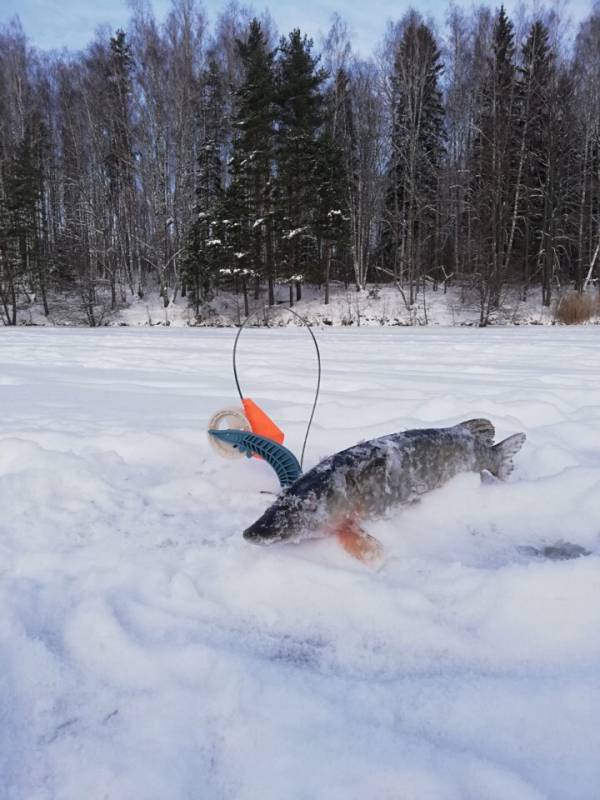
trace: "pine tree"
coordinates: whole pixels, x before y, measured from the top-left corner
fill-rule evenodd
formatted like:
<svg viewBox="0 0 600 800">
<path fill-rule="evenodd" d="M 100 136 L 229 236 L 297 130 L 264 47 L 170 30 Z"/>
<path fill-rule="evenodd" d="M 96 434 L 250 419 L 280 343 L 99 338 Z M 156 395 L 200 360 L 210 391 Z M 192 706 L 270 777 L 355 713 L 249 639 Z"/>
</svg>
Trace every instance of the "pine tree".
<svg viewBox="0 0 600 800">
<path fill-rule="evenodd" d="M 552 199 L 555 165 L 552 161 L 550 152 L 553 126 L 551 97 L 554 79 L 553 55 L 548 44 L 549 35 L 546 26 L 539 20 L 532 24 L 528 37 L 523 46 L 521 76 L 521 92 L 523 99 L 523 119 L 525 160 L 523 202 L 523 221 L 522 252 L 524 272 L 524 287 L 528 286 L 531 276 L 538 272 L 538 268 L 542 268 L 543 301 L 545 306 L 550 304 L 552 268 L 554 257 L 552 238 L 553 214 Z"/>
<path fill-rule="evenodd" d="M 495 23 L 491 56 L 488 60 L 488 71 L 483 83 L 471 169 L 473 177 L 469 200 L 473 241 L 470 248 L 474 263 L 474 271 L 480 299 L 480 325 L 487 325 L 492 309 L 499 305 L 503 288 L 509 273 L 521 190 L 521 138 L 522 106 L 517 79 L 513 26 L 502 5 Z"/>
<path fill-rule="evenodd" d="M 225 256 L 223 209 L 224 194 L 223 183 L 223 153 L 225 133 L 222 112 L 224 97 L 224 80 L 216 60 L 211 57 L 203 77 L 202 93 L 197 124 L 199 137 L 196 170 L 196 199 L 194 213 L 195 218 L 186 239 L 182 263 L 184 281 L 197 315 L 202 300 L 209 294 L 211 286 L 219 282 L 219 269 L 223 267 Z"/>
<path fill-rule="evenodd" d="M 124 265 L 126 281 L 132 294 L 134 293 L 134 275 L 138 273 L 139 260 L 137 256 L 139 245 L 136 239 L 136 222 L 134 165 L 131 113 L 131 74 L 133 63 L 131 49 L 124 31 L 119 29 L 111 39 L 106 71 L 106 82 L 108 147 L 106 157 L 106 168 L 108 180 L 109 226 L 109 237 L 114 255 L 105 265 L 108 269 L 111 291 L 111 302 L 113 309 L 116 304 L 116 284 L 121 265 Z M 165 258 L 169 258 L 168 243 L 165 243 Z M 91 286 L 88 292 L 91 298 L 93 291 Z"/>
<path fill-rule="evenodd" d="M 237 49 L 242 65 L 243 79 L 234 96 L 235 114 L 232 125 L 234 133 L 230 172 L 231 177 L 225 208 L 226 219 L 236 221 L 230 228 L 228 239 L 237 265 L 232 268 L 241 270 L 246 312 L 248 314 L 247 277 L 251 275 L 268 279 L 269 305 L 274 304 L 273 221 L 272 207 L 274 130 L 275 112 L 274 51 L 270 50 L 260 22 L 254 18 L 250 24 L 246 41 L 237 39 Z"/>
<path fill-rule="evenodd" d="M 323 120 L 323 95 L 321 89 L 326 73 L 318 67 L 319 58 L 312 55 L 312 41 L 296 29 L 280 42 L 280 57 L 278 65 L 277 100 L 278 113 L 277 132 L 277 215 L 280 228 L 279 245 L 280 256 L 287 269 L 287 277 L 290 283 L 290 302 L 293 303 L 293 284 L 299 289 L 303 275 L 301 271 L 318 256 L 315 226 L 318 204 L 319 172 L 321 165 L 319 154 L 319 135 Z"/>
</svg>

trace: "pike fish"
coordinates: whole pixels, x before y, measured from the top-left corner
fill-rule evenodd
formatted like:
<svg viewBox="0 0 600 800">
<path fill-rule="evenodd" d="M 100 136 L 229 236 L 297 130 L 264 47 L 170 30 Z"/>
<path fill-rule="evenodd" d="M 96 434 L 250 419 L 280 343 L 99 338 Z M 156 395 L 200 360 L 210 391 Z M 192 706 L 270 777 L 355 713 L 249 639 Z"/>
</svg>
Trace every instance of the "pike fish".
<svg viewBox="0 0 600 800">
<path fill-rule="evenodd" d="M 521 449 L 526 437 L 524 433 L 515 434 L 494 445 L 495 431 L 491 422 L 485 419 L 473 419 L 448 428 L 409 430 L 362 442 L 329 457 L 301 476 L 278 496 L 276 500 L 255 523 L 244 531 L 244 538 L 253 543 L 266 545 L 285 540 L 296 542 L 335 534 L 346 551 L 366 562 L 380 560 L 382 553 L 382 545 L 361 528 L 362 521 L 380 517 L 393 508 L 414 502 L 427 492 L 440 487 L 459 473 L 474 471 L 491 480 L 506 480 L 513 468 L 512 458 Z"/>
</svg>

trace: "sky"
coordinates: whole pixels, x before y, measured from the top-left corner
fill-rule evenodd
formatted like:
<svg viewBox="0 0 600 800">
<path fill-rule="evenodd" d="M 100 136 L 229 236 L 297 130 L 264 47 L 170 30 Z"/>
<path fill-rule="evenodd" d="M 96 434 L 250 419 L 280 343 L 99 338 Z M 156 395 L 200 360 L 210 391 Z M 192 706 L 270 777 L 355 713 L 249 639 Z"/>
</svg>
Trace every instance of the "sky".
<svg viewBox="0 0 600 800">
<path fill-rule="evenodd" d="M 369 55 L 383 36 L 387 20 L 400 18 L 411 4 L 424 14 L 442 21 L 448 6 L 448 0 L 334 0 L 274 0 L 270 3 L 257 0 L 251 4 L 259 13 L 267 7 L 282 34 L 298 26 L 318 42 L 320 34 L 327 32 L 333 12 L 338 11 L 350 25 L 356 50 L 363 56 Z M 130 12 L 125 0 L 103 0 L 93 3 L 77 0 L 2 0 L 0 4 L 0 24 L 8 23 L 17 14 L 26 33 L 33 44 L 42 49 L 65 48 L 76 50 L 82 48 L 92 39 L 96 28 L 101 25 L 108 25 L 112 28 L 126 27 Z M 585 17 L 591 9 L 592 0 L 561 0 L 575 24 Z M 204 5 L 210 19 L 214 20 L 224 5 L 224 0 L 205 0 Z M 170 4 L 169 0 L 153 0 L 152 5 L 158 19 L 164 19 Z M 509 9 L 517 7 L 517 0 L 504 0 Z M 462 2 L 457 5 L 470 6 L 470 0 Z"/>
</svg>

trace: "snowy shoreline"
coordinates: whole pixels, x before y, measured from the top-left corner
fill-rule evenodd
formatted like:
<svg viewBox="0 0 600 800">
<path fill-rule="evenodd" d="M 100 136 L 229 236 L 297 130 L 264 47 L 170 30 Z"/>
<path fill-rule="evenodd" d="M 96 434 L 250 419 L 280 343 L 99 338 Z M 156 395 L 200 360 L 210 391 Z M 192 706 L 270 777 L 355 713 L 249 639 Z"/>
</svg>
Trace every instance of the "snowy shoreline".
<svg viewBox="0 0 600 800">
<path fill-rule="evenodd" d="M 428 290 L 425 296 L 421 293 L 412 307 L 408 310 L 398 290 L 389 286 L 371 286 L 359 293 L 353 288 L 333 287 L 330 303 L 325 306 L 318 286 L 303 286 L 303 298 L 293 308 L 313 325 L 320 328 L 413 327 L 479 327 L 479 311 L 476 296 L 452 286 L 445 293 L 441 285 L 437 291 Z M 178 297 L 166 307 L 157 292 L 149 293 L 143 298 L 136 298 L 112 312 L 107 304 L 99 309 L 97 327 L 202 327 L 211 328 L 236 327 L 245 319 L 243 297 L 221 290 L 210 302 L 201 306 L 198 319 L 185 298 Z M 556 324 L 556 302 L 550 307 L 542 306 L 540 290 L 534 288 L 524 302 L 516 290 L 507 294 L 500 309 L 491 315 L 489 327 L 547 326 Z M 50 316 L 45 318 L 41 305 L 35 303 L 19 312 L 18 327 L 89 327 L 83 312 L 72 298 L 54 299 Z M 299 323 L 294 316 L 276 312 L 289 304 L 288 286 L 277 286 L 276 299 L 270 318 L 272 326 L 295 326 Z M 249 312 L 264 309 L 266 297 L 263 290 L 260 299 L 249 298 Z M 600 304 L 597 312 L 585 325 L 600 325 Z M 594 287 L 589 294 L 594 298 L 597 293 Z"/>
</svg>

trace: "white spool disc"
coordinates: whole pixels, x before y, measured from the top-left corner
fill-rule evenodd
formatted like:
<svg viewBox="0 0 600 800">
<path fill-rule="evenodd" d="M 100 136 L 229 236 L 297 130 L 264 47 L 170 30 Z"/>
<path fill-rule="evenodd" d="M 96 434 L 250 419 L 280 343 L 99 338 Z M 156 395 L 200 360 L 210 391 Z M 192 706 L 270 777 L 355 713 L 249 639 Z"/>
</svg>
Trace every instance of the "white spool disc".
<svg viewBox="0 0 600 800">
<path fill-rule="evenodd" d="M 215 413 L 210 420 L 208 426 L 209 429 L 233 429 L 251 432 L 252 428 L 241 408 L 225 408 Z M 243 457 L 244 454 L 239 450 L 228 443 L 208 434 L 209 441 L 214 450 L 221 456 L 232 459 Z"/>
</svg>

